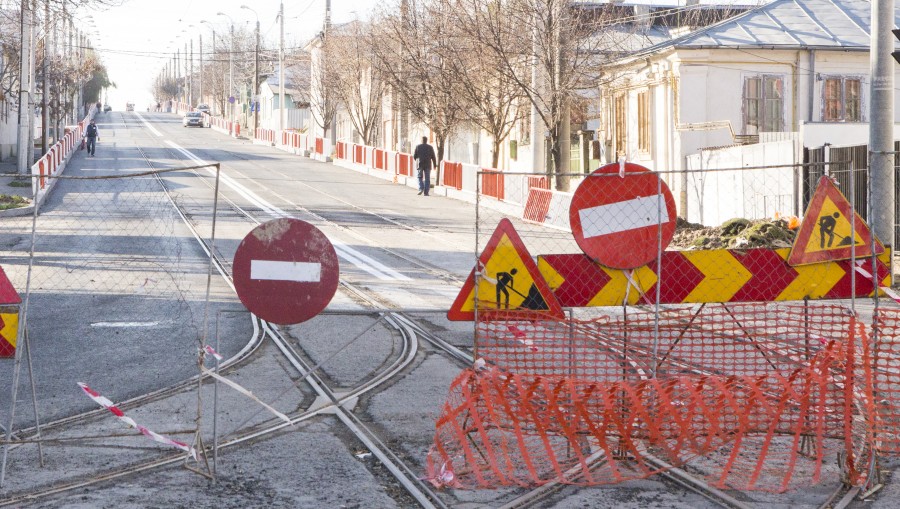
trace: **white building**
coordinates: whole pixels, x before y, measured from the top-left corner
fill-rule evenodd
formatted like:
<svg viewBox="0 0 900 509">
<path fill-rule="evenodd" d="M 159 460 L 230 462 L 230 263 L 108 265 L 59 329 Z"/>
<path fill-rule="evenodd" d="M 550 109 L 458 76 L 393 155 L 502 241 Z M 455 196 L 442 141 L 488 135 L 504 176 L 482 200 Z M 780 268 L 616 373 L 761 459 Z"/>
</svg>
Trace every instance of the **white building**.
<svg viewBox="0 0 900 509">
<path fill-rule="evenodd" d="M 285 66 L 285 82 L 284 91 L 285 97 L 284 130 L 292 130 L 305 131 L 309 129 L 310 119 L 310 105 L 309 101 L 310 79 L 310 69 L 308 63 L 289 66 Z M 270 129 L 279 130 L 281 120 L 280 85 L 280 74 L 276 68 L 274 75 L 266 78 L 260 85 L 260 112 L 259 117 L 260 127 Z"/>
<path fill-rule="evenodd" d="M 658 171 L 696 169 L 697 154 L 706 148 L 758 142 L 762 132 L 764 139 L 795 140 L 795 146 L 788 145 L 766 152 L 761 148 L 755 149 L 760 155 L 753 158 L 753 165 L 794 164 L 800 162 L 800 146 L 817 147 L 827 143 L 849 146 L 868 142 L 870 14 L 871 2 L 864 0 L 776 0 L 730 19 L 636 53 L 618 63 L 621 79 L 602 89 L 601 141 L 610 161 L 620 156 Z M 683 212 L 689 196 L 712 195 L 708 181 L 699 191 L 685 174 L 668 181 Z M 769 180 L 769 192 L 782 197 L 784 192 Z M 770 203 L 764 213 L 769 214 L 784 205 Z M 719 220 L 702 216 L 690 218 L 712 224 Z M 732 157 L 731 165 L 749 166 L 738 157 Z M 724 202 L 740 197 L 719 196 Z M 895 10 L 895 26 L 900 19 Z"/>
</svg>

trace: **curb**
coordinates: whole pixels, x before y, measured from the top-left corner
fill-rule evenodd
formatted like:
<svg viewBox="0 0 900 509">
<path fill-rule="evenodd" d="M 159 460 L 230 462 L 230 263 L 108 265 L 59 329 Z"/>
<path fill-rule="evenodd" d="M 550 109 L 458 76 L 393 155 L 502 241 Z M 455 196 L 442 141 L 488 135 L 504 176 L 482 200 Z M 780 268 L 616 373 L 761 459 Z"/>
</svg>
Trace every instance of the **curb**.
<svg viewBox="0 0 900 509">
<path fill-rule="evenodd" d="M 9 209 L 4 210 L 0 210 L 0 218 L 7 217 L 14 217 L 30 215 L 34 215 L 34 205 L 32 199 L 32 204 L 27 206 Z"/>
</svg>

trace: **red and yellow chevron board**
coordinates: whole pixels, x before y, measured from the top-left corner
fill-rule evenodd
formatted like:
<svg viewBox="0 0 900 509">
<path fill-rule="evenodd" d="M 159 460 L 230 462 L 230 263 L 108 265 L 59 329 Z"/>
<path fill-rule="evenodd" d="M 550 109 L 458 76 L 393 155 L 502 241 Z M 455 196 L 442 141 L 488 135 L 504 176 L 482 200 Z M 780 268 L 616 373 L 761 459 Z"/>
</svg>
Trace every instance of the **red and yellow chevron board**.
<svg viewBox="0 0 900 509">
<path fill-rule="evenodd" d="M 553 316 L 562 316 L 562 307 L 618 306 L 625 304 L 653 304 L 658 296 L 660 304 L 785 301 L 808 299 L 842 299 L 875 295 L 874 279 L 881 288 L 880 295 L 886 295 L 900 302 L 900 296 L 891 290 L 890 250 L 885 248 L 871 232 L 830 178 L 821 177 L 792 248 L 775 249 L 664 251 L 661 258 L 634 269 L 622 270 L 601 265 L 585 254 L 551 254 L 538 256 L 536 266 L 510 221 L 502 219 L 479 259 L 478 285 L 473 270 L 448 312 L 449 320 L 474 320 L 475 309 L 526 309 L 544 311 Z M 871 277 L 873 251 L 876 255 L 876 278 Z M 856 267 L 849 261 L 856 257 Z"/>
<path fill-rule="evenodd" d="M 787 262 L 791 249 L 760 249 L 743 250 L 665 251 L 661 261 L 662 278 L 656 261 L 632 271 L 610 269 L 594 263 L 585 254 L 538 255 L 538 269 L 562 307 L 614 306 L 624 304 L 651 304 L 656 302 L 658 283 L 660 304 L 734 302 L 783 301 L 810 299 L 844 299 L 853 296 L 853 272 L 850 260 L 831 261 L 792 267 Z M 878 278 L 882 286 L 890 286 L 891 275 L 889 270 L 890 250 L 878 256 Z M 856 297 L 874 295 L 873 281 L 856 271 Z M 864 263 L 864 268 L 871 269 L 871 261 L 867 259 Z"/>
<path fill-rule="evenodd" d="M 19 306 L 22 301 L 19 295 L 5 273 L 0 267 L 0 358 L 10 358 L 15 356 L 15 351 L 17 343 L 17 339 L 19 319 Z"/>
</svg>

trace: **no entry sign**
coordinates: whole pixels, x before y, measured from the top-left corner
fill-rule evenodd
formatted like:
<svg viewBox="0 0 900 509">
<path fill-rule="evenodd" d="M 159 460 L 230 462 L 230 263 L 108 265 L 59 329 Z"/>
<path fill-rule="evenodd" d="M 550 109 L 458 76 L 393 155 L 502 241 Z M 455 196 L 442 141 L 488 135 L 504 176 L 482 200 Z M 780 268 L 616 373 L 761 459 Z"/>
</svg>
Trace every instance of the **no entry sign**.
<svg viewBox="0 0 900 509">
<path fill-rule="evenodd" d="M 252 230 L 242 241 L 235 254 L 233 265 L 233 277 L 236 290 L 241 301 L 249 310 L 264 320 L 278 324 L 295 324 L 308 320 L 323 310 L 335 294 L 339 279 L 339 262 L 333 246 L 321 231 L 312 225 L 297 219 L 283 218 L 267 222 Z"/>
<path fill-rule="evenodd" d="M 667 185 L 659 179 L 657 174 L 642 166 L 630 163 L 615 163 L 600 168 L 584 179 L 574 193 L 569 213 L 572 232 L 577 243 L 587 256 L 605 266 L 618 269 L 633 269 L 644 265 L 657 258 L 660 232 L 663 250 L 668 245 L 674 235 L 676 216 L 675 201 Z"/>
</svg>

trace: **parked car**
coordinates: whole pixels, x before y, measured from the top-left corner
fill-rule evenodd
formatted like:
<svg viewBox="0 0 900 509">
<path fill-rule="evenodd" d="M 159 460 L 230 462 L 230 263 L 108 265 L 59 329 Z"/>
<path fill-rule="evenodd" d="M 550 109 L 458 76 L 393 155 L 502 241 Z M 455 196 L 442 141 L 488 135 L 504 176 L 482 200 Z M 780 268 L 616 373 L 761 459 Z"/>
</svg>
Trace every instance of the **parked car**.
<svg viewBox="0 0 900 509">
<path fill-rule="evenodd" d="M 209 115 L 210 113 L 210 108 L 208 104 L 199 104 L 196 108 L 196 110 L 202 113 Z"/>
<path fill-rule="evenodd" d="M 204 118 L 202 113 L 198 111 L 195 112 L 189 112 L 184 115 L 182 123 L 184 127 L 193 126 L 204 127 Z"/>
<path fill-rule="evenodd" d="M 126 104 L 126 112 L 133 112 L 134 110 L 134 103 L 129 102 L 127 103 Z"/>
<path fill-rule="evenodd" d="M 108 112 L 112 111 L 112 107 L 108 104 L 106 104 L 103 109 L 104 112 Z"/>
</svg>

